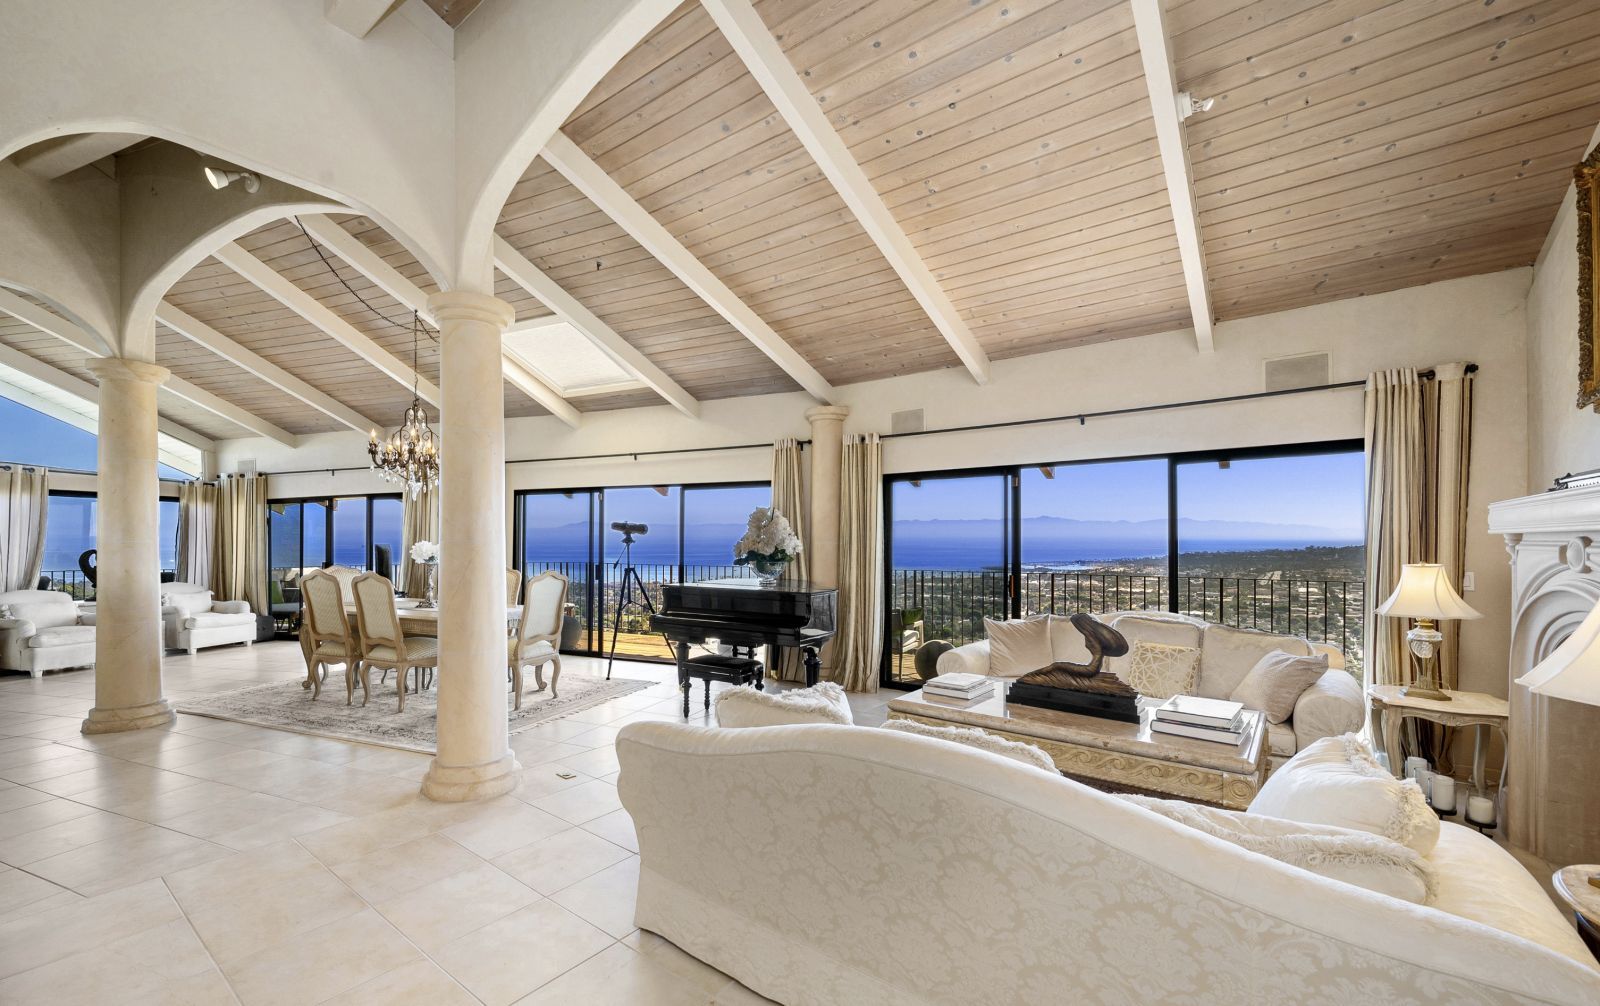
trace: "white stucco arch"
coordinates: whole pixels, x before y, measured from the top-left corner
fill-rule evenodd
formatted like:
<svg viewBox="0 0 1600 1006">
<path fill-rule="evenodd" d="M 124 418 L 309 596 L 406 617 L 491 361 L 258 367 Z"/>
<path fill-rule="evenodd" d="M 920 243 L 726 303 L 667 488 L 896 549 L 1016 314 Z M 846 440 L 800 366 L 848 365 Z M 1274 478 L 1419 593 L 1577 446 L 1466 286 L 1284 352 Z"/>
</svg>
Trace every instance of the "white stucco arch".
<svg viewBox="0 0 1600 1006">
<path fill-rule="evenodd" d="M 340 202 L 379 221 L 442 283 L 454 274 L 454 112 L 452 55 L 405 18 L 391 17 L 364 39 L 355 39 L 325 20 L 320 2 L 238 0 L 140 4 L 136 13 L 120 0 L 14 4 L 0 41 L 0 159 L 43 139 L 83 132 L 121 132 L 161 137 Z"/>
<path fill-rule="evenodd" d="M 100 176 L 71 179 L 58 184 L 42 182 L 8 163 L 0 162 L 0 284 L 39 297 L 111 350 L 118 325 L 119 283 L 117 190 L 115 184 Z"/>
<path fill-rule="evenodd" d="M 558 4 L 490 0 L 456 30 L 455 114 L 459 143 L 457 159 L 458 285 L 481 292 L 493 292 L 492 236 L 494 224 L 514 185 L 553 134 L 603 76 L 678 5 L 678 0 L 594 0 Z"/>
</svg>

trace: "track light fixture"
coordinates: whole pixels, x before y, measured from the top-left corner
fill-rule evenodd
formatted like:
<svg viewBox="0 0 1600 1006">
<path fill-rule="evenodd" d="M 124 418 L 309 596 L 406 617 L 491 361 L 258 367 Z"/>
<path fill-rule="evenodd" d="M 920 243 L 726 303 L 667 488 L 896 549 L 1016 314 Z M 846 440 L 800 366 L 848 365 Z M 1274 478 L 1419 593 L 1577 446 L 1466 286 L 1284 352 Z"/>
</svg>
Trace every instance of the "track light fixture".
<svg viewBox="0 0 1600 1006">
<path fill-rule="evenodd" d="M 1211 97 L 1197 99 L 1189 92 L 1183 91 L 1176 95 L 1177 108 L 1180 122 L 1185 120 L 1195 114 L 1210 111 L 1216 100 Z"/>
<path fill-rule="evenodd" d="M 260 179 L 257 174 L 247 171 L 238 171 L 222 169 L 206 166 L 204 172 L 206 179 L 213 188 L 219 190 L 224 188 L 236 181 L 242 181 L 245 191 L 251 194 L 256 193 L 260 187 Z"/>
</svg>

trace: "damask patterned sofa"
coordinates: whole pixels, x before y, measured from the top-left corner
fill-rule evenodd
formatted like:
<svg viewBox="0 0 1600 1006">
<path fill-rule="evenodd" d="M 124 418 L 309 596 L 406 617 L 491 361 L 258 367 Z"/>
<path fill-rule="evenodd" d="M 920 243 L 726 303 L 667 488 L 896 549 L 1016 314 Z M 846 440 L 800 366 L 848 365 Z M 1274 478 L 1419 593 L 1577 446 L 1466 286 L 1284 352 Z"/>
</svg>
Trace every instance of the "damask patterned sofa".
<svg viewBox="0 0 1600 1006">
<path fill-rule="evenodd" d="M 618 792 L 636 827 L 641 861 L 634 922 L 779 1003 L 982 1004 L 1095 1003 L 1539 1003 L 1572 1006 L 1600 1002 L 1600 969 L 1533 877 L 1491 839 L 1448 822 L 1431 856 L 1438 892 L 1427 907 L 1330 880 L 1244 849 L 1057 775 L 983 751 L 882 729 L 837 725 L 802 725 L 724 729 L 639 721 L 620 730 Z"/>
</svg>

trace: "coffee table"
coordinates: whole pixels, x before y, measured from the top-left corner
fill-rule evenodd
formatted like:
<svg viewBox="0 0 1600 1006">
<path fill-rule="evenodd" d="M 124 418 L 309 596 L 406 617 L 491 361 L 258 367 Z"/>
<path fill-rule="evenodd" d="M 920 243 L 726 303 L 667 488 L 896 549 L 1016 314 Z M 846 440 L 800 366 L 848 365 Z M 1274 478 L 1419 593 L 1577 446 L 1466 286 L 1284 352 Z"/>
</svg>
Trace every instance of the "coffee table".
<svg viewBox="0 0 1600 1006">
<path fill-rule="evenodd" d="M 1106 790 L 1136 792 L 1179 798 L 1239 810 L 1246 809 L 1268 775 L 1268 754 L 1264 715 L 1258 710 L 1246 710 L 1245 737 L 1237 746 L 1153 732 L 1149 726 L 1150 709 L 1160 703 L 1141 701 L 1141 722 L 1137 724 L 1009 703 L 1003 697 L 1008 683 L 1002 682 L 993 697 L 969 705 L 926 698 L 921 689 L 888 702 L 889 716 L 936 725 L 976 727 L 1003 738 L 1034 744 L 1048 753 L 1063 774 Z"/>
</svg>

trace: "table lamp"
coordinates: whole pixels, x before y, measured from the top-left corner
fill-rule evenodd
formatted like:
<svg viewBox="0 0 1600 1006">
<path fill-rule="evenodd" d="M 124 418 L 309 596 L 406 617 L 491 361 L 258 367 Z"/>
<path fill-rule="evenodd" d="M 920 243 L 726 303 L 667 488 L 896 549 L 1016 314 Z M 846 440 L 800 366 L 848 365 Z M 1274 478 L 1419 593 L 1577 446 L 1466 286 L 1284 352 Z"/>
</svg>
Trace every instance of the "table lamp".
<svg viewBox="0 0 1600 1006">
<path fill-rule="evenodd" d="M 1436 621 L 1444 619 L 1475 619 L 1482 616 L 1467 604 L 1454 590 L 1442 564 L 1412 563 L 1403 566 L 1400 578 L 1392 594 L 1376 610 L 1376 615 L 1415 619 L 1416 624 L 1408 631 L 1406 636 L 1410 650 L 1417 657 L 1420 669 L 1416 680 L 1404 689 L 1404 695 L 1447 702 L 1451 697 L 1442 690 L 1435 673 L 1435 649 L 1444 637 L 1436 627 Z"/>
</svg>

